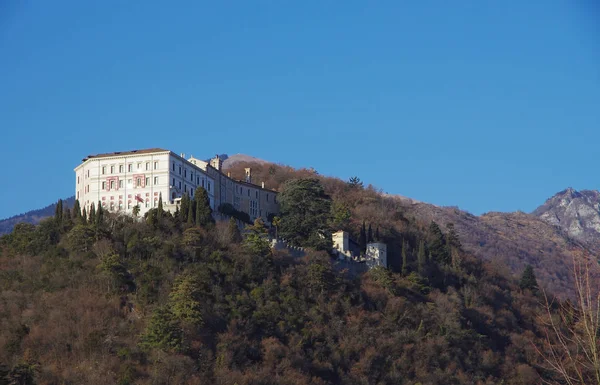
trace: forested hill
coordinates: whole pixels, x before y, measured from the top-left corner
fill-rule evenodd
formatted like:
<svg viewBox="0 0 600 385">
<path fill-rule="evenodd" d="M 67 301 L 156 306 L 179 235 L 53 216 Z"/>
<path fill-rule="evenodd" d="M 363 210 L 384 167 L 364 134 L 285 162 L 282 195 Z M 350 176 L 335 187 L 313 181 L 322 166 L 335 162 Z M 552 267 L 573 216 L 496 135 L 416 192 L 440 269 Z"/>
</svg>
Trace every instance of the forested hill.
<svg viewBox="0 0 600 385">
<path fill-rule="evenodd" d="M 0 220 L 0 235 L 10 233 L 14 227 L 18 223 L 26 223 L 35 224 L 39 223 L 43 219 L 53 215 L 56 207 L 56 202 L 43 208 L 39 209 L 32 210 L 25 213 L 16 215 L 9 218 L 4 219 Z M 64 204 L 68 207 L 72 207 L 75 200 L 75 196 L 72 196 L 63 200 Z"/>
<path fill-rule="evenodd" d="M 213 223 L 206 193 L 200 188 L 176 215 L 154 208 L 141 220 L 94 210 L 83 216 L 60 211 L 38 225 L 20 224 L 11 234 L 0 237 L 0 380 L 12 384 L 391 384 L 519 384 L 562 383 L 547 358 L 558 344 L 547 321 L 559 322 L 559 330 L 581 331 L 577 303 L 556 301 L 547 308 L 531 266 L 516 277 L 500 265 L 487 262 L 467 251 L 460 233 L 451 223 L 425 222 L 415 217 L 403 204 L 363 185 L 357 177 L 347 182 L 319 176 L 314 170 L 294 170 L 283 166 L 267 165 L 254 171 L 271 186 L 280 190 L 281 213 L 275 230 L 289 242 L 307 249 L 307 256 L 296 259 L 285 251 L 271 251 L 266 229 L 260 220 L 241 229 L 235 220 Z M 356 277 L 329 255 L 331 231 L 339 229 L 351 231 L 361 246 L 371 238 L 389 244 L 392 269 L 377 268 Z M 583 383 L 593 384 L 594 366 L 574 364 L 566 368 L 568 375 L 581 374 Z M 582 350 L 577 343 L 565 347 L 571 354 Z M 547 318 L 545 310 L 568 317 Z"/>
</svg>

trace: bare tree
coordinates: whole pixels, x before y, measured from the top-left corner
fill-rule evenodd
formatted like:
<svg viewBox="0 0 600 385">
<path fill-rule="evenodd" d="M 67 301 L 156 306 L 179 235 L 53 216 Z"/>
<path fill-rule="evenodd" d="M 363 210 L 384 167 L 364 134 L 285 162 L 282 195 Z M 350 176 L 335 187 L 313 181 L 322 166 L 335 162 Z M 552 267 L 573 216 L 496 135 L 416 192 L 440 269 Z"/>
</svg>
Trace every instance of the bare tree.
<svg viewBox="0 0 600 385">
<path fill-rule="evenodd" d="M 573 257 L 573 276 L 576 295 L 572 303 L 568 300 L 561 302 L 551 299 L 543 292 L 545 303 L 545 313 L 542 320 L 545 346 L 541 347 L 536 346 L 536 350 L 543 357 L 548 369 L 555 373 L 555 378 L 546 380 L 547 384 L 590 385 L 594 384 L 600 385 L 600 285 L 594 270 L 596 262 L 587 255 L 580 255 L 580 258 Z"/>
</svg>

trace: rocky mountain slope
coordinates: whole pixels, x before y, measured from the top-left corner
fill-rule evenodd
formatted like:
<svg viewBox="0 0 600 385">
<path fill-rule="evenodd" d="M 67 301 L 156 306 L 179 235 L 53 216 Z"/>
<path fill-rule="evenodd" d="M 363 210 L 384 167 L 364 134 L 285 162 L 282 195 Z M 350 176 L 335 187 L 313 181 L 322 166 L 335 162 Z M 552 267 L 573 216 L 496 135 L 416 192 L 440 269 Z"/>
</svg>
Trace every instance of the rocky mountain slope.
<svg viewBox="0 0 600 385">
<path fill-rule="evenodd" d="M 535 215 L 521 212 L 509 213 L 490 212 L 477 217 L 456 208 L 440 207 L 424 203 L 404 204 L 408 215 L 414 216 L 423 221 L 435 221 L 443 227 L 450 223 L 453 223 L 465 250 L 482 259 L 495 263 L 498 268 L 507 270 L 514 275 L 520 274 L 528 263 L 532 265 L 542 286 L 558 294 L 572 294 L 573 282 L 572 271 L 573 261 L 591 261 L 594 274 L 600 278 L 600 267 L 597 262 L 600 249 L 600 244 L 592 242 L 584 242 L 572 237 L 563 229 Z"/>
<path fill-rule="evenodd" d="M 558 226 L 562 229 L 570 236 L 578 240 L 591 245 L 600 244 L 600 191 L 588 190 L 577 191 L 572 188 L 569 188 L 558 193 L 549 199 L 541 206 L 536 209 L 532 214 L 551 224 Z"/>
</svg>

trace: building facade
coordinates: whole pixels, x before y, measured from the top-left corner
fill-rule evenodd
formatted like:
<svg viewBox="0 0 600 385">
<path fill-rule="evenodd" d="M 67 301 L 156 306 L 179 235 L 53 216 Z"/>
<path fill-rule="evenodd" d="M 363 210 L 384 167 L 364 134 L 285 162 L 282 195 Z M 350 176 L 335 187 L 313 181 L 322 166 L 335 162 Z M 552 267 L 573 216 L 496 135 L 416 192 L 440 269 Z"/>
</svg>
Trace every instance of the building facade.
<svg viewBox="0 0 600 385">
<path fill-rule="evenodd" d="M 108 211 L 132 214 L 135 206 L 139 206 L 139 215 L 143 216 L 150 209 L 158 207 L 159 198 L 162 197 L 164 210 L 174 212 L 185 194 L 193 199 L 195 188 L 202 187 L 207 191 L 212 209 L 217 214 L 220 204 L 229 203 L 240 211 L 247 212 L 252 220 L 261 217 L 268 224 L 269 214 L 279 212 L 276 198 L 277 192 L 261 186 L 254 185 L 248 181 L 237 181 L 222 172 L 222 160 L 217 157 L 208 162 L 191 157 L 186 160 L 184 154 L 177 155 L 171 151 L 158 148 L 90 155 L 83 159 L 81 164 L 75 168 L 76 186 L 75 198 L 79 200 L 81 207 L 90 210 L 91 204 L 100 205 Z"/>
</svg>

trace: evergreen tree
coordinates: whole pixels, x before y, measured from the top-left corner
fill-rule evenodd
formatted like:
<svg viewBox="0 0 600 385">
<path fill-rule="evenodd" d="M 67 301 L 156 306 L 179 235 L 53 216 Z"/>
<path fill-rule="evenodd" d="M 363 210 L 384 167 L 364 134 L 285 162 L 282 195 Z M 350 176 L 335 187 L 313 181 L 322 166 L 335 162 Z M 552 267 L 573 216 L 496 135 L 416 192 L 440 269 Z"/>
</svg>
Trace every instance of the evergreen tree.
<svg viewBox="0 0 600 385">
<path fill-rule="evenodd" d="M 196 223 L 195 216 L 195 200 L 193 201 L 188 199 L 188 209 L 187 220 L 187 224 L 192 225 L 193 225 Z"/>
<path fill-rule="evenodd" d="M 176 318 L 189 325 L 197 326 L 201 326 L 203 322 L 201 311 L 201 304 L 199 300 L 201 283 L 189 275 L 187 276 L 179 277 L 176 281 L 172 290 L 169 296 L 170 304 L 170 309 L 174 316 Z"/>
<path fill-rule="evenodd" d="M 367 243 L 370 243 L 374 241 L 373 236 L 372 226 L 373 225 L 369 224 L 367 235 Z"/>
<path fill-rule="evenodd" d="M 538 286 L 535 274 L 532 265 L 527 265 L 521 277 L 519 285 L 522 290 L 528 289 L 534 292 L 538 291 Z"/>
<path fill-rule="evenodd" d="M 344 203 L 340 201 L 334 201 L 332 205 L 332 212 L 331 225 L 334 230 L 344 229 L 347 225 L 351 217 L 351 213 L 349 207 Z"/>
<path fill-rule="evenodd" d="M 418 253 L 417 255 L 418 271 L 422 276 L 426 273 L 425 272 L 427 261 L 427 256 L 425 250 L 425 242 L 422 240 L 420 240 L 419 245 Z"/>
<path fill-rule="evenodd" d="M 186 223 L 188 222 L 188 218 L 190 201 L 188 195 L 183 195 L 180 202 L 180 208 L 179 215 L 181 222 L 182 223 Z"/>
<path fill-rule="evenodd" d="M 99 228 L 103 225 L 104 221 L 104 210 L 102 206 L 100 200 L 98 203 L 98 206 L 96 214 L 96 219 L 95 223 L 97 228 Z"/>
<path fill-rule="evenodd" d="M 81 220 L 82 224 L 87 224 L 87 211 L 85 207 L 84 208 L 82 212 Z"/>
<path fill-rule="evenodd" d="M 79 200 L 75 200 L 73 207 L 73 219 L 75 222 L 79 222 L 81 218 L 81 208 Z"/>
<path fill-rule="evenodd" d="M 408 274 L 408 245 L 406 241 L 403 241 L 402 244 L 401 257 L 402 255 L 402 275 L 407 276 Z"/>
<path fill-rule="evenodd" d="M 92 202 L 90 206 L 90 210 L 88 222 L 93 225 L 94 224 L 96 223 L 96 215 L 95 204 Z"/>
<path fill-rule="evenodd" d="M 241 242 L 242 238 L 235 218 L 231 217 L 230 216 L 228 229 L 231 243 L 237 243 Z"/>
<path fill-rule="evenodd" d="M 439 227 L 436 223 L 432 221 L 429 228 L 429 249 L 432 256 L 435 261 L 446 264 L 450 264 L 450 255 L 449 255 L 444 236 Z"/>
<path fill-rule="evenodd" d="M 73 223 L 71 212 L 71 210 L 67 207 L 64 212 L 63 214 L 62 221 L 62 227 L 66 229 L 70 229 L 72 227 Z"/>
<path fill-rule="evenodd" d="M 163 217 L 164 213 L 163 212 L 163 208 L 162 193 L 159 193 L 158 207 L 157 210 L 157 219 L 160 221 Z"/>
<path fill-rule="evenodd" d="M 212 210 L 210 206 L 210 200 L 207 192 L 204 188 L 200 187 L 196 189 L 194 198 L 195 204 L 195 221 L 198 226 L 206 227 L 214 223 L 214 219 L 212 215 Z"/>
<path fill-rule="evenodd" d="M 351 177 L 348 182 L 348 186 L 351 188 L 362 188 L 363 186 L 363 184 L 361 180 L 356 176 L 352 177 Z"/>
<path fill-rule="evenodd" d="M 330 225 L 331 209 L 331 200 L 318 179 L 314 178 L 288 180 L 283 186 L 283 190 L 277 197 L 280 207 L 281 222 L 278 229 L 279 234 L 294 246 L 312 247 L 319 250 L 329 250 L 332 246 Z"/>
<path fill-rule="evenodd" d="M 381 240 L 379 230 L 379 225 L 376 229 L 375 236 L 375 241 L 380 242 Z"/>
<path fill-rule="evenodd" d="M 178 351 L 182 347 L 183 339 L 183 332 L 177 321 L 176 317 L 168 307 L 158 307 L 154 312 L 145 330 L 140 339 L 140 346 L 145 350 L 149 350 L 153 348 L 157 348 L 166 351 Z"/>
<path fill-rule="evenodd" d="M 55 207 L 55 220 L 56 220 L 58 224 L 62 223 L 63 211 L 63 203 L 62 199 L 59 199 Z"/>
<path fill-rule="evenodd" d="M 246 226 L 245 237 L 244 245 L 254 254 L 264 256 L 270 254 L 270 245 L 268 239 L 268 233 L 266 228 L 261 218 L 257 218 L 252 226 Z"/>
<path fill-rule="evenodd" d="M 366 251 L 367 238 L 365 222 L 363 220 L 363 223 L 360 231 L 359 240 L 359 245 L 361 249 L 362 253 Z"/>
</svg>

